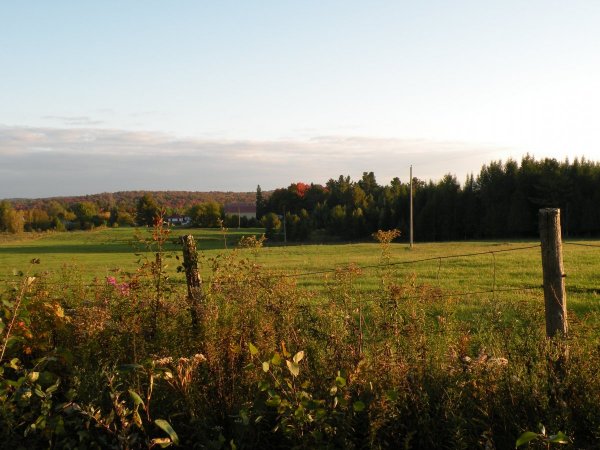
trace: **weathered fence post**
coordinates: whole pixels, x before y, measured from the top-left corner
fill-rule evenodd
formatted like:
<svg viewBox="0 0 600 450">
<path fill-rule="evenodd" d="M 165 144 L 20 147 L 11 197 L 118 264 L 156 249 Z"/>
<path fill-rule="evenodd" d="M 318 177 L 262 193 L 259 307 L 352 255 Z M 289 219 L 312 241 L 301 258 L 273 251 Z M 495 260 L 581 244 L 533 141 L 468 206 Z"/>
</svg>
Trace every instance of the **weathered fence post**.
<svg viewBox="0 0 600 450">
<path fill-rule="evenodd" d="M 539 225 L 541 244 L 546 324 L 546 335 L 550 338 L 559 334 L 566 338 L 568 329 L 567 322 L 567 314 L 566 295 L 564 279 L 565 275 L 563 266 L 560 215 L 560 210 L 556 208 L 539 209 Z"/>
<path fill-rule="evenodd" d="M 201 314 L 201 310 L 203 301 L 202 282 L 198 269 L 198 258 L 196 246 L 194 239 L 192 235 L 186 235 L 181 237 L 181 241 L 183 245 L 183 265 L 185 272 L 188 291 L 188 299 L 190 310 L 192 326 L 197 333 L 200 327 L 200 323 L 202 319 Z"/>
</svg>

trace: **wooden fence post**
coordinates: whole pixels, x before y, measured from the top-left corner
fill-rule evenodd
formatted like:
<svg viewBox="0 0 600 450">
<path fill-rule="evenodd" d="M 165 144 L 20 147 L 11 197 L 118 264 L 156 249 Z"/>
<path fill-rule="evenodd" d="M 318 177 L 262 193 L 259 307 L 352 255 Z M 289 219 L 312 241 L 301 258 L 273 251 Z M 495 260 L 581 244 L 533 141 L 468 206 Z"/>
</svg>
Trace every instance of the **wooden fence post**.
<svg viewBox="0 0 600 450">
<path fill-rule="evenodd" d="M 188 297 L 192 326 L 196 332 L 199 331 L 202 318 L 201 311 L 203 301 L 202 282 L 198 269 L 198 258 L 196 246 L 194 239 L 192 235 L 186 235 L 181 237 L 181 241 L 183 245 L 183 265 L 185 272 L 188 291 Z"/>
<path fill-rule="evenodd" d="M 568 329 L 567 322 L 567 314 L 566 295 L 564 279 L 565 275 L 563 266 L 560 215 L 560 210 L 556 208 L 539 209 L 539 225 L 541 244 L 546 324 L 546 335 L 550 338 L 559 334 L 566 338 Z"/>
</svg>

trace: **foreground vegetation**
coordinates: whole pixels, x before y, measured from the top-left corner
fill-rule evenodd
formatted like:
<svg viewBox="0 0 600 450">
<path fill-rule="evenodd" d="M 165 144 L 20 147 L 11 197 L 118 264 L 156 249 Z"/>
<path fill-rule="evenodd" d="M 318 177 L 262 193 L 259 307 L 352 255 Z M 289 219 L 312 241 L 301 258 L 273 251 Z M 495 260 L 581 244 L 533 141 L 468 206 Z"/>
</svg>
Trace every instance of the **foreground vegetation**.
<svg viewBox="0 0 600 450">
<path fill-rule="evenodd" d="M 185 448 L 513 448 L 524 430 L 538 431 L 539 422 L 573 448 L 594 448 L 600 433 L 599 318 L 592 275 L 596 252 L 593 248 L 569 247 L 564 251 L 573 301 L 568 360 L 557 364 L 560 347 L 544 338 L 543 301 L 540 290 L 488 293 L 462 297 L 450 292 L 489 290 L 496 258 L 496 286 L 535 287 L 540 284 L 539 249 L 457 259 L 452 263 L 436 259 L 409 266 L 384 264 L 439 255 L 511 248 L 511 244 L 446 244 L 445 248 L 420 245 L 409 253 L 404 246 L 365 244 L 340 246 L 249 248 L 225 251 L 222 234 L 197 233 L 205 238 L 203 298 L 200 304 L 189 303 L 185 284 L 177 282 L 176 258 L 167 259 L 173 236 L 158 227 L 137 254 L 110 251 L 120 247 L 123 229 L 68 236 L 91 240 L 93 254 L 77 241 L 71 247 L 57 235 L 3 243 L 1 256 L 14 267 L 19 260 L 41 257 L 3 290 L 0 330 L 0 437 L 5 447 L 98 448 L 147 448 L 177 444 Z M 57 262 L 47 263 L 55 238 L 61 260 L 82 256 L 78 264 L 104 269 L 100 276 Z M 282 272 L 318 271 L 335 265 L 338 270 L 307 276 L 281 276 Z M 106 267 L 119 267 L 125 259 L 135 262 L 124 270 L 106 272 Z M 530 445 L 547 445 L 539 435 Z M 473 278 L 463 276 L 471 269 Z"/>
</svg>

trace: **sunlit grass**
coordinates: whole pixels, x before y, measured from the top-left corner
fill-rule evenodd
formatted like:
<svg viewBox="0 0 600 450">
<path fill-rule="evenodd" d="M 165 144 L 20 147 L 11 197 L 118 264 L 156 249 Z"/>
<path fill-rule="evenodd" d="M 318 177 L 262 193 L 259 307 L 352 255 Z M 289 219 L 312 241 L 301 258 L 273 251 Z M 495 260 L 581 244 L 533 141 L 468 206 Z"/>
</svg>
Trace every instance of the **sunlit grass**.
<svg viewBox="0 0 600 450">
<path fill-rule="evenodd" d="M 248 259 L 275 274 L 291 274 L 296 278 L 299 285 L 308 289 L 321 290 L 328 274 L 315 272 L 326 272 L 334 268 L 353 265 L 363 268 L 356 285 L 361 289 L 373 291 L 381 288 L 382 273 L 399 282 L 414 274 L 419 283 L 437 287 L 447 294 L 461 294 L 469 292 L 490 291 L 494 292 L 459 297 L 465 305 L 482 298 L 526 300 L 532 296 L 541 297 L 541 291 L 502 291 L 508 289 L 540 287 L 542 283 L 540 250 L 536 247 L 517 251 L 504 251 L 537 245 L 536 240 L 511 242 L 473 241 L 469 242 L 417 243 L 411 250 L 406 243 L 392 243 L 388 260 L 382 260 L 381 248 L 377 242 L 330 244 L 271 244 L 260 250 L 256 255 L 249 250 L 239 250 Z M 13 274 L 25 269 L 32 258 L 40 258 L 39 271 L 45 272 L 50 279 L 64 268 L 77 269 L 83 280 L 101 279 L 116 270 L 133 271 L 139 266 L 139 258 L 146 250 L 135 238 L 136 230 L 128 228 L 61 233 L 24 234 L 18 237 L 3 234 L 0 243 L 0 280 L 10 280 Z M 596 274 L 600 265 L 600 248 L 564 245 L 564 259 L 569 307 L 578 313 L 596 311 L 599 289 Z M 262 229 L 227 230 L 227 251 L 223 233 L 216 229 L 173 229 L 166 250 L 174 256 L 180 254 L 180 247 L 176 242 L 178 236 L 190 233 L 195 236 L 199 250 L 204 257 L 201 272 L 204 278 L 210 277 L 208 259 L 235 248 L 241 235 L 262 234 Z M 176 270 L 180 262 L 173 258 L 168 261 L 168 269 L 173 283 L 183 283 L 183 275 Z M 149 232 L 141 228 L 140 234 L 149 238 Z M 386 267 L 373 267 L 383 263 L 391 264 Z M 474 253 L 485 253 L 473 256 L 459 256 Z"/>
</svg>

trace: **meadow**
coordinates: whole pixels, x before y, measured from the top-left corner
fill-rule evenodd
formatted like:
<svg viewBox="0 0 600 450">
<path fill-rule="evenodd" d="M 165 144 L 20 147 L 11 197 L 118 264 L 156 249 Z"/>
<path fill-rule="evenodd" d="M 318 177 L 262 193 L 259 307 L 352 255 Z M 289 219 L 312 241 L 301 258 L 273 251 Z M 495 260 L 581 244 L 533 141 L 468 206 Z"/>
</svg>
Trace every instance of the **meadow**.
<svg viewBox="0 0 600 450">
<path fill-rule="evenodd" d="M 235 249 L 255 263 L 274 273 L 289 275 L 302 287 L 319 291 L 323 289 L 324 281 L 331 269 L 354 265 L 360 268 L 365 267 L 356 281 L 359 288 L 369 291 L 380 288 L 381 264 L 390 264 L 386 271 L 400 280 L 412 275 L 421 283 L 437 287 L 447 294 L 460 294 L 467 303 L 490 293 L 465 295 L 470 292 L 499 290 L 493 295 L 516 299 L 543 298 L 541 291 L 531 290 L 542 285 L 540 248 L 529 248 L 540 243 L 535 241 L 475 241 L 432 243 L 416 243 L 411 250 L 407 243 L 391 243 L 384 261 L 379 244 L 374 240 L 358 243 L 298 244 L 266 243 L 259 253 L 237 248 L 237 243 L 242 236 L 261 236 L 263 229 L 230 229 L 224 234 L 218 229 L 176 229 L 171 229 L 164 250 L 168 258 L 165 269 L 171 283 L 182 285 L 186 277 L 176 269 L 182 263 L 174 257 L 181 254 L 180 235 L 192 234 L 205 264 L 201 264 L 200 272 L 204 279 L 210 275 L 210 268 L 206 260 Z M 141 256 L 152 256 L 136 235 L 148 239 L 149 229 L 117 228 L 100 228 L 93 231 L 79 231 L 67 233 L 29 233 L 18 236 L 6 234 L 0 237 L 0 280 L 14 283 L 14 275 L 27 270 L 30 259 L 39 258 L 41 263 L 34 268 L 51 280 L 66 270 L 77 272 L 77 280 L 85 284 L 112 276 L 117 272 L 134 272 L 139 266 Z M 566 240 L 563 251 L 569 307 L 575 313 L 584 313 L 597 308 L 600 289 L 596 279 L 600 263 L 600 243 L 587 240 Z M 525 288 L 533 291 L 504 291 Z"/>
<path fill-rule="evenodd" d="M 5 445 L 56 448 L 150 448 L 176 446 L 187 448 L 378 448 L 502 449 L 521 444 L 543 449 L 559 443 L 569 448 L 596 448 L 600 433 L 600 363 L 598 289 L 594 277 L 600 262 L 600 249 L 594 241 L 573 241 L 563 245 L 571 332 L 568 339 L 545 339 L 540 249 L 536 241 L 416 243 L 412 250 L 404 243 L 361 242 L 236 248 L 241 235 L 259 235 L 263 230 L 153 230 L 120 229 L 0 237 L 1 310 L 0 399 L 0 438 Z M 199 302 L 188 296 L 182 271 L 178 236 L 192 232 L 197 241 L 204 284 Z M 157 259 L 158 236 L 165 238 Z"/>
</svg>

